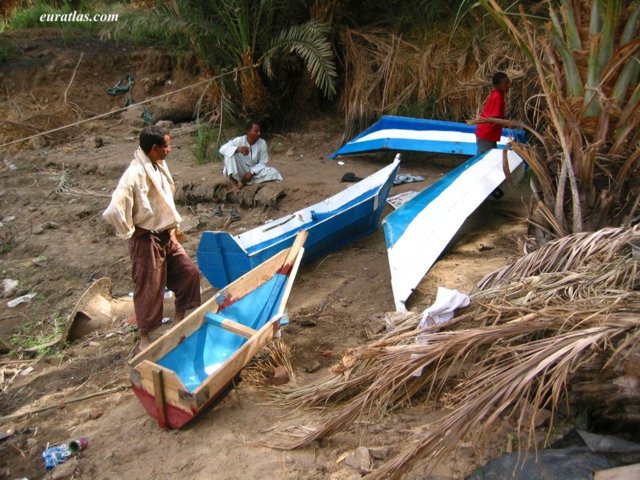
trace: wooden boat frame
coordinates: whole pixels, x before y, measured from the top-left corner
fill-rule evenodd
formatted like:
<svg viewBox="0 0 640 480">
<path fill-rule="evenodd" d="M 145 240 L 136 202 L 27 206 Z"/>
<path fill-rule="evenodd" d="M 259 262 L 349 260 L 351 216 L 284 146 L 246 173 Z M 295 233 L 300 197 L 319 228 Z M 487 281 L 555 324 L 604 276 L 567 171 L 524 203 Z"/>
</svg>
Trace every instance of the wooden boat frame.
<svg viewBox="0 0 640 480">
<path fill-rule="evenodd" d="M 291 247 L 280 252 L 223 289 L 129 361 L 128 365 L 133 390 L 149 414 L 156 419 L 160 427 L 179 429 L 228 390 L 234 378 L 259 350 L 273 338 L 279 328 L 282 315 L 304 251 L 303 245 L 307 237 L 307 231 L 300 231 Z M 245 343 L 212 374 L 203 381 L 194 391 L 190 392 L 175 372 L 156 363 L 160 359 L 175 348 L 203 325 L 207 312 L 217 313 L 237 300 L 246 296 L 273 277 L 277 272 L 287 275 L 284 291 L 277 313 L 257 331 L 233 320 L 225 319 L 217 326 L 248 339 Z"/>
</svg>

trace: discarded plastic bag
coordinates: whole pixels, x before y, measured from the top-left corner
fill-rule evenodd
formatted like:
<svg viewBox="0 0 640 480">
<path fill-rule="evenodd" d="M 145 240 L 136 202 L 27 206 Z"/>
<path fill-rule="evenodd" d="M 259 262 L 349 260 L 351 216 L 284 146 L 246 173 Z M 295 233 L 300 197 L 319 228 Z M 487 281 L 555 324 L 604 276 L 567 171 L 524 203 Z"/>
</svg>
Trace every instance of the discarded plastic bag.
<svg viewBox="0 0 640 480">
<path fill-rule="evenodd" d="M 28 302 L 37 295 L 36 294 L 35 292 L 31 292 L 33 293 L 26 294 L 16 298 L 8 302 L 7 301 L 7 306 L 11 308 L 15 307 L 21 303 Z"/>
</svg>

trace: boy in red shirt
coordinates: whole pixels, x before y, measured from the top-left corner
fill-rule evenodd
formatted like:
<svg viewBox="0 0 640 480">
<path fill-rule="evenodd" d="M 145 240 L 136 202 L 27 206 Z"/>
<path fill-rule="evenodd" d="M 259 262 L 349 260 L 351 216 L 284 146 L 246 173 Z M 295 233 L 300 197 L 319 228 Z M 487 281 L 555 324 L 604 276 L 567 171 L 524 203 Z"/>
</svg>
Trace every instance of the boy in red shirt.
<svg viewBox="0 0 640 480">
<path fill-rule="evenodd" d="M 513 122 L 505 121 L 505 93 L 510 89 L 510 81 L 507 75 L 503 72 L 499 71 L 494 74 L 492 78 L 493 89 L 488 97 L 480 114 L 480 118 L 487 120 L 476 125 L 477 155 L 497 147 L 497 143 L 500 139 L 503 125 L 511 127 Z"/>
</svg>

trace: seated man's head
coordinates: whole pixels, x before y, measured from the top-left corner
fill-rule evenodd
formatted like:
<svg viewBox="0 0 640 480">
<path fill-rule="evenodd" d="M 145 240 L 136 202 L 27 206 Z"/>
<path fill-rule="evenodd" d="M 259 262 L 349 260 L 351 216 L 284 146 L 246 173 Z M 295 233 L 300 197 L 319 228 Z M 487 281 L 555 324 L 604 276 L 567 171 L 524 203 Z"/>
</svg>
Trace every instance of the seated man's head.
<svg viewBox="0 0 640 480">
<path fill-rule="evenodd" d="M 261 136 L 261 124 L 256 120 L 251 120 L 247 126 L 246 134 L 249 144 L 253 145 Z"/>
</svg>

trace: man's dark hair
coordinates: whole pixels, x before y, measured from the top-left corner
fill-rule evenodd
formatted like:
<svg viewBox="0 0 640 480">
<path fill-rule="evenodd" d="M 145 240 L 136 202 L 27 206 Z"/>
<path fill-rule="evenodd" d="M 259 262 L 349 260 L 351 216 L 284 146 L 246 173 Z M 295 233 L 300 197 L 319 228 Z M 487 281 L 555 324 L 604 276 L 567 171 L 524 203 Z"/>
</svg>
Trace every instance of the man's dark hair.
<svg viewBox="0 0 640 480">
<path fill-rule="evenodd" d="M 140 133 L 139 140 L 139 144 L 144 153 L 148 154 L 155 145 L 161 146 L 165 146 L 165 136 L 168 135 L 168 130 L 164 128 L 157 126 L 151 126 L 149 127 L 145 127 Z"/>
<path fill-rule="evenodd" d="M 261 122 L 255 119 L 252 119 L 247 122 L 245 131 L 249 131 L 253 126 L 254 125 L 256 125 L 262 129 L 262 125 Z"/>
<path fill-rule="evenodd" d="M 493 86 L 498 86 L 502 80 L 507 79 L 508 79 L 508 75 L 501 71 L 497 71 L 499 72 L 494 73 L 492 77 L 492 82 Z"/>
</svg>

